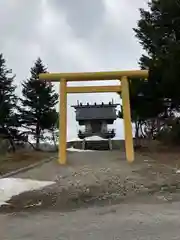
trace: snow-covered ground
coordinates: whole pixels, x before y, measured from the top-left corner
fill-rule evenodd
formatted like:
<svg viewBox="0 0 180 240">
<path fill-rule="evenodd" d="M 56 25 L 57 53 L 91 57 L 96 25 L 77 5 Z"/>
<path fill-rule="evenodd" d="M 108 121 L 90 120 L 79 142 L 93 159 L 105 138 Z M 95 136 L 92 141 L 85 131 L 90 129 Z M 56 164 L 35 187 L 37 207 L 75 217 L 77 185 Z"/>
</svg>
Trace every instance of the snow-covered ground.
<svg viewBox="0 0 180 240">
<path fill-rule="evenodd" d="M 68 148 L 67 151 L 76 152 L 93 152 L 95 150 L 88 150 L 78 149 L 71 147 L 72 148 Z"/>
<path fill-rule="evenodd" d="M 4 178 L 0 179 L 0 206 L 7 204 L 7 201 L 11 199 L 12 197 L 20 194 L 24 192 L 41 189 L 42 188 L 52 184 L 54 184 L 54 182 L 48 181 L 40 181 L 28 179 L 12 178 Z"/>
<path fill-rule="evenodd" d="M 107 139 L 104 139 L 98 136 L 93 136 L 85 138 L 86 141 L 107 141 Z M 70 139 L 69 142 L 80 141 L 84 141 L 82 139 L 76 138 L 72 138 L 74 139 Z M 122 140 L 122 139 L 118 137 L 114 137 L 113 140 Z"/>
<path fill-rule="evenodd" d="M 104 139 L 98 136 L 90 136 L 92 137 L 88 137 L 87 136 L 86 141 L 106 141 L 106 139 Z"/>
<path fill-rule="evenodd" d="M 101 141 L 105 140 L 106 142 L 106 139 L 104 139 L 98 136 L 93 136 L 85 138 L 86 141 Z M 70 142 L 77 141 L 83 141 L 83 140 L 78 138 L 74 138 L 70 140 Z"/>
</svg>

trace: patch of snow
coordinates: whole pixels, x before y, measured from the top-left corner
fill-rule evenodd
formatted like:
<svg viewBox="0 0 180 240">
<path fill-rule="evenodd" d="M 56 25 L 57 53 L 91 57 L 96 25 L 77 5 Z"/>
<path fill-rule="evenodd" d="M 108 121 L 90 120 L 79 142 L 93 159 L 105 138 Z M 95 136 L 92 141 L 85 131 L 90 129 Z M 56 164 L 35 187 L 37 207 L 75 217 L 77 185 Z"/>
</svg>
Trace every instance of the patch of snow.
<svg viewBox="0 0 180 240">
<path fill-rule="evenodd" d="M 7 204 L 6 202 L 12 198 L 14 196 L 16 196 L 24 192 L 30 191 L 37 190 L 50 185 L 54 184 L 56 182 L 48 181 L 40 181 L 28 179 L 12 178 L 3 178 L 1 179 L 0 180 L 0 206 L 3 205 Z"/>
<path fill-rule="evenodd" d="M 93 152 L 93 150 L 88 150 L 78 149 L 71 147 L 72 148 L 68 148 L 67 151 L 76 152 Z"/>
<path fill-rule="evenodd" d="M 81 142 L 83 140 L 78 138 L 74 138 L 72 139 L 68 139 L 68 142 Z"/>
<path fill-rule="evenodd" d="M 87 136 L 86 141 L 106 141 L 109 139 L 105 139 L 98 136 L 94 136 L 90 137 L 88 137 Z M 122 139 L 118 137 L 115 137 L 111 140 L 122 140 Z"/>
<path fill-rule="evenodd" d="M 104 139 L 98 136 L 93 136 L 85 138 L 86 141 L 106 141 L 109 139 Z M 69 139 L 68 142 L 81 142 L 84 140 L 77 138 L 72 138 L 74 139 Z M 122 140 L 122 139 L 118 137 L 115 137 L 111 140 Z"/>
<path fill-rule="evenodd" d="M 108 139 L 104 139 L 98 136 L 93 136 L 85 138 L 86 141 L 105 141 Z"/>
<path fill-rule="evenodd" d="M 176 171 L 176 173 L 180 173 L 180 169 Z"/>
</svg>

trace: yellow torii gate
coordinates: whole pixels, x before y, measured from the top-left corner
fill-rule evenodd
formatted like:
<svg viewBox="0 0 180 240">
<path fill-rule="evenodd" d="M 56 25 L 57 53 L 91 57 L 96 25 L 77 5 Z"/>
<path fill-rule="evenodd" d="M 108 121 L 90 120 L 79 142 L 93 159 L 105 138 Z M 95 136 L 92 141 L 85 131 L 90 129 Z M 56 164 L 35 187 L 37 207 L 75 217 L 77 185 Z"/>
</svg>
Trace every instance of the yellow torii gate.
<svg viewBox="0 0 180 240">
<path fill-rule="evenodd" d="M 142 78 L 146 79 L 148 76 L 148 70 L 134 70 L 136 71 L 130 70 L 132 71 L 122 71 L 100 72 L 91 72 L 69 73 L 44 73 L 39 75 L 39 79 L 49 81 L 56 82 L 60 82 L 60 105 L 59 103 L 60 108 L 59 129 L 60 134 L 59 139 L 59 157 L 58 162 L 63 165 L 67 162 L 66 146 L 67 130 L 67 93 L 87 93 L 110 92 L 118 92 L 116 93 L 122 92 L 122 99 L 123 111 L 124 123 L 125 141 L 126 157 L 128 162 L 134 162 L 134 153 L 133 142 L 132 129 L 130 108 L 129 91 L 128 78 Z M 118 78 L 121 82 L 121 85 L 109 86 L 87 86 L 73 87 L 67 86 L 67 82 L 84 81 L 89 81 L 112 80 L 117 80 Z"/>
</svg>

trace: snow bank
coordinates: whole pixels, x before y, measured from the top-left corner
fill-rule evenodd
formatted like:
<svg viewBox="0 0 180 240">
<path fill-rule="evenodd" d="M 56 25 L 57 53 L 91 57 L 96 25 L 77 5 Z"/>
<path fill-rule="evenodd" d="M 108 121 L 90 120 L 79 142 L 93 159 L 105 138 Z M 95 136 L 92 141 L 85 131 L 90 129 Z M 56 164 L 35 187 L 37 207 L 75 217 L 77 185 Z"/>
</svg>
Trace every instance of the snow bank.
<svg viewBox="0 0 180 240">
<path fill-rule="evenodd" d="M 78 149 L 71 147 L 72 148 L 68 148 L 67 151 L 76 152 L 93 152 L 95 150 L 88 150 Z"/>
<path fill-rule="evenodd" d="M 3 205 L 7 204 L 6 202 L 12 198 L 12 197 L 20 194 L 24 192 L 36 190 L 40 189 L 47 186 L 55 183 L 56 182 L 46 181 L 40 181 L 28 179 L 12 178 L 3 178 L 1 179 L 0 180 L 0 206 Z"/>
<path fill-rule="evenodd" d="M 73 139 L 68 139 L 67 142 L 82 142 L 84 140 L 77 138 L 71 138 Z"/>
<path fill-rule="evenodd" d="M 104 139 L 98 136 L 93 136 L 85 138 L 86 141 L 106 141 L 109 139 Z M 72 142 L 77 141 L 78 142 L 79 141 L 80 142 L 84 140 L 77 138 L 74 139 L 68 140 L 68 142 Z M 118 137 L 115 137 L 111 140 L 122 140 L 122 139 Z"/>
<path fill-rule="evenodd" d="M 90 136 L 92 137 L 88 137 L 87 136 L 86 141 L 107 141 L 107 139 L 104 139 L 98 136 Z"/>
</svg>

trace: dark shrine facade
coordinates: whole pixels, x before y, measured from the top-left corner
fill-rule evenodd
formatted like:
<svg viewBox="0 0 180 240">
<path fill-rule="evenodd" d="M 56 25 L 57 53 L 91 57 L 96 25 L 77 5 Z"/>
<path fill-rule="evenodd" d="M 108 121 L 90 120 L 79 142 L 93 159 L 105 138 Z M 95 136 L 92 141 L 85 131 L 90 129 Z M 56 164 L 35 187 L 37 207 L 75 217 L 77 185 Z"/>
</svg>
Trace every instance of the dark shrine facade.
<svg viewBox="0 0 180 240">
<path fill-rule="evenodd" d="M 77 123 L 78 122 L 79 126 L 84 126 L 84 130 L 78 130 L 78 136 L 80 139 L 84 139 L 88 137 L 94 136 L 98 136 L 104 139 L 110 139 L 114 138 L 116 134 L 114 128 L 109 129 L 109 125 L 112 125 L 117 118 L 117 106 L 120 104 L 116 104 L 112 101 L 107 104 L 103 103 L 99 104 L 96 103 L 92 104 L 86 103 L 88 104 L 84 104 L 77 102 L 77 105 L 75 105 L 71 106 L 75 109 L 76 119 Z"/>
</svg>

